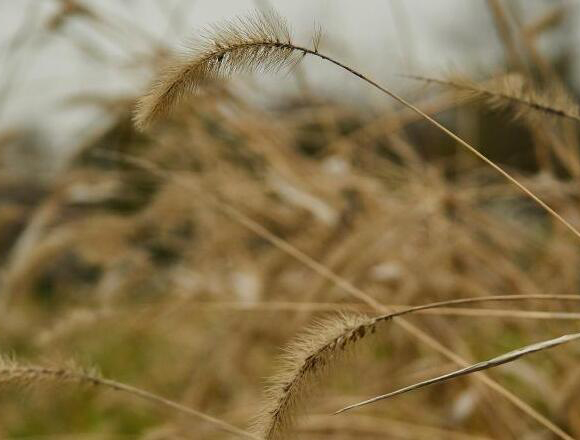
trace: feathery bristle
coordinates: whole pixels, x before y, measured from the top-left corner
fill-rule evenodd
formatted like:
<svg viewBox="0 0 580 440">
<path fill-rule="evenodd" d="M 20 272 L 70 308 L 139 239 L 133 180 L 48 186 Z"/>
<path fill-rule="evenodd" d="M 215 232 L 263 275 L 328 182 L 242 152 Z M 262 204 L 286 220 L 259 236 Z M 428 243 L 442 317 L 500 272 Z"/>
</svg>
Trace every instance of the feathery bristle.
<svg viewBox="0 0 580 440">
<path fill-rule="evenodd" d="M 272 11 L 257 12 L 246 17 L 239 17 L 223 24 L 213 25 L 203 33 L 200 40 L 190 46 L 195 49 L 187 51 L 168 64 L 148 93 L 138 101 L 134 119 L 137 127 L 143 129 L 160 117 L 166 114 L 187 94 L 197 92 L 202 85 L 217 78 L 228 76 L 236 72 L 260 71 L 276 71 L 291 66 L 300 60 L 301 54 L 291 45 L 291 33 L 285 20 Z"/>
<path fill-rule="evenodd" d="M 312 45 L 314 52 L 318 53 L 323 36 L 323 31 L 322 27 L 318 24 L 315 24 L 313 37 L 312 38 Z"/>
</svg>

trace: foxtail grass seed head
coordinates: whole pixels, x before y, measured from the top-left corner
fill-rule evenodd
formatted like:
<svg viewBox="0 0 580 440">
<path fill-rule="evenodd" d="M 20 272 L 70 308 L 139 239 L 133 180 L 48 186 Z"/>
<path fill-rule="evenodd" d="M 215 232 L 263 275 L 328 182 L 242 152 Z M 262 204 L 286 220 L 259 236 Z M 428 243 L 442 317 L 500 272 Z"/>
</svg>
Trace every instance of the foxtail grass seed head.
<svg viewBox="0 0 580 440">
<path fill-rule="evenodd" d="M 143 129 L 159 118 L 165 115 L 187 95 L 197 92 L 200 87 L 212 80 L 228 76 L 234 73 L 258 71 L 269 72 L 291 67 L 304 56 L 293 47 L 291 32 L 285 20 L 273 11 L 257 12 L 245 17 L 239 17 L 225 23 L 211 26 L 204 31 L 201 37 L 190 45 L 193 49 L 175 57 L 165 68 L 149 90 L 138 102 L 134 118 L 137 127 Z M 318 47 L 320 33 L 315 43 Z"/>
<path fill-rule="evenodd" d="M 342 314 L 319 322 L 314 325 L 287 347 L 283 356 L 278 374 L 272 378 L 267 393 L 267 403 L 260 413 L 255 424 L 255 432 L 267 440 L 274 440 L 283 438 L 288 429 L 292 425 L 299 407 L 312 391 L 315 381 L 325 374 L 337 359 L 343 355 L 361 339 L 375 330 L 376 322 L 363 316 Z"/>
</svg>

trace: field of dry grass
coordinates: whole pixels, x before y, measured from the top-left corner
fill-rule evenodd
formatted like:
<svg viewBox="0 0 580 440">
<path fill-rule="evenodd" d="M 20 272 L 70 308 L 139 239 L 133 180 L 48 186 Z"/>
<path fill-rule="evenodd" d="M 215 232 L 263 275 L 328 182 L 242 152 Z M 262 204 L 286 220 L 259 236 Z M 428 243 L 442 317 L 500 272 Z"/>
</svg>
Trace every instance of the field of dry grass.
<svg viewBox="0 0 580 440">
<path fill-rule="evenodd" d="M 110 116 L 110 123 L 81 137 L 65 166 L 47 178 L 34 171 L 43 159 L 38 150 L 16 162 L 31 141 L 18 127 L 0 133 L 0 439 L 352 439 L 580 439 L 580 294 L 580 120 L 577 90 L 572 89 L 565 54 L 558 58 L 540 51 L 539 39 L 562 26 L 568 5 L 558 6 L 527 24 L 515 19 L 502 1 L 489 0 L 488 5 L 505 50 L 505 62 L 483 79 L 457 73 L 408 78 L 408 91 L 394 94 L 385 78 L 367 78 L 363 66 L 344 66 L 315 29 L 311 43 L 295 44 L 280 16 L 263 12 L 219 26 L 185 57 L 175 58 L 166 47 L 153 48 L 142 64 L 157 80 L 138 96 L 81 96 L 66 105 L 93 105 Z M 345 70 L 344 80 L 385 91 L 382 111 L 316 93 L 298 63 L 306 56 Z M 278 79 L 303 85 L 296 95 L 264 105 L 247 98 L 228 77 L 249 70 L 259 79 L 264 70 L 292 70 Z M 83 20 L 102 30 L 107 17 L 96 16 L 86 3 L 62 0 L 57 14 L 46 23 L 48 32 L 57 32 L 70 21 Z M 333 415 L 339 409 L 472 365 L 485 371 L 458 377 Z M 5 46 L 6 58 L 18 47 Z"/>
</svg>

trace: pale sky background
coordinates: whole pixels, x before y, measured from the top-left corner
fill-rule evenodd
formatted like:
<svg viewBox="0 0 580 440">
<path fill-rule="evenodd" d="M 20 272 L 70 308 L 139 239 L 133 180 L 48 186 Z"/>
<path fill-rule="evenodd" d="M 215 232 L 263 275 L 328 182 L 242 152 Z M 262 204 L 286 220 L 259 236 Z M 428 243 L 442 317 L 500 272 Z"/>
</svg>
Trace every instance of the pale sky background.
<svg viewBox="0 0 580 440">
<path fill-rule="evenodd" d="M 0 82 L 10 79 L 10 87 L 0 99 L 0 130 L 16 126 L 35 125 L 46 133 L 47 145 L 63 151 L 74 145 L 96 115 L 85 108 L 63 106 L 67 97 L 86 92 L 111 93 L 138 93 L 149 80 L 147 72 L 121 68 L 119 61 L 130 63 L 131 57 L 150 49 L 146 40 L 131 28 L 136 27 L 176 47 L 186 38 L 205 25 L 245 13 L 266 2 L 254 0 L 83 0 L 99 13 L 124 23 L 123 34 L 106 33 L 105 38 L 79 23 L 69 22 L 60 36 L 42 30 L 47 20 L 58 8 L 58 0 L 0 0 Z M 292 24 L 297 41 L 308 42 L 315 21 L 324 28 L 323 50 L 403 93 L 412 85 L 396 76 L 400 73 L 430 74 L 434 76 L 452 69 L 468 72 L 491 71 L 501 60 L 502 52 L 491 16 L 484 0 L 270 0 L 270 4 Z M 346 100 L 363 100 L 377 107 L 390 105 L 389 101 L 375 95 L 368 87 L 334 68 L 309 59 L 305 64 L 307 79 L 323 94 L 332 94 Z M 524 22 L 532 21 L 556 5 L 568 4 L 570 12 L 564 29 L 580 43 L 579 2 L 567 0 L 509 0 L 503 2 L 517 9 Z M 99 63 L 85 57 L 70 41 L 75 38 L 89 42 L 111 58 L 111 62 Z M 280 83 L 291 88 L 293 82 L 259 78 L 258 86 L 265 96 L 275 97 L 289 90 L 280 90 Z M 546 48 L 557 47 L 562 34 L 544 37 L 541 43 Z M 6 56 L 6 47 L 20 40 L 21 48 L 15 55 Z M 167 16 L 170 11 L 180 11 L 173 26 L 168 26 Z M 580 86 L 580 63 L 576 61 L 576 84 Z M 580 49 L 577 43 L 575 59 L 580 61 Z M 128 47 L 129 53 L 119 48 Z"/>
</svg>

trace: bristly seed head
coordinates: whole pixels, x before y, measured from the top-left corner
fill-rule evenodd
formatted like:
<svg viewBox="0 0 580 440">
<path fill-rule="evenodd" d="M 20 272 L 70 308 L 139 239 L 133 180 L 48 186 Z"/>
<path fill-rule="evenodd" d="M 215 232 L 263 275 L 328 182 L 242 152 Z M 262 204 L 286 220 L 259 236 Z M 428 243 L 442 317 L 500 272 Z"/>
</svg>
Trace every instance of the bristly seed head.
<svg viewBox="0 0 580 440">
<path fill-rule="evenodd" d="M 214 79 L 228 76 L 236 72 L 260 71 L 277 71 L 281 69 L 291 67 L 298 62 L 306 52 L 301 53 L 292 43 L 291 32 L 285 20 L 272 11 L 255 13 L 245 17 L 240 17 L 220 25 L 213 25 L 202 34 L 201 39 L 191 45 L 195 49 L 187 51 L 169 63 L 149 90 L 138 102 L 135 113 L 134 120 L 137 127 L 143 129 L 172 109 L 188 94 L 197 92 L 201 86 Z M 315 40 L 317 48 L 319 40 Z"/>
<path fill-rule="evenodd" d="M 514 118 L 533 117 L 538 114 L 567 118 L 580 122 L 580 110 L 577 104 L 563 88 L 555 86 L 545 89 L 541 89 L 532 84 L 519 74 L 512 73 L 485 82 L 479 83 L 462 76 L 454 76 L 449 79 L 438 79 L 412 75 L 407 77 L 430 83 L 434 83 L 453 88 L 461 93 L 467 100 L 482 100 L 495 109 L 502 109 L 507 108 L 511 110 Z"/>
<path fill-rule="evenodd" d="M 378 321 L 357 315 L 342 315 L 318 323 L 288 347 L 282 361 L 281 369 L 277 376 L 273 378 L 268 393 L 268 402 L 258 418 L 255 428 L 257 434 L 266 440 L 277 440 L 283 438 L 294 419 L 297 407 L 308 395 L 312 388 L 311 383 L 325 372 L 337 358 L 368 333 L 369 328 L 373 329 Z"/>
</svg>

